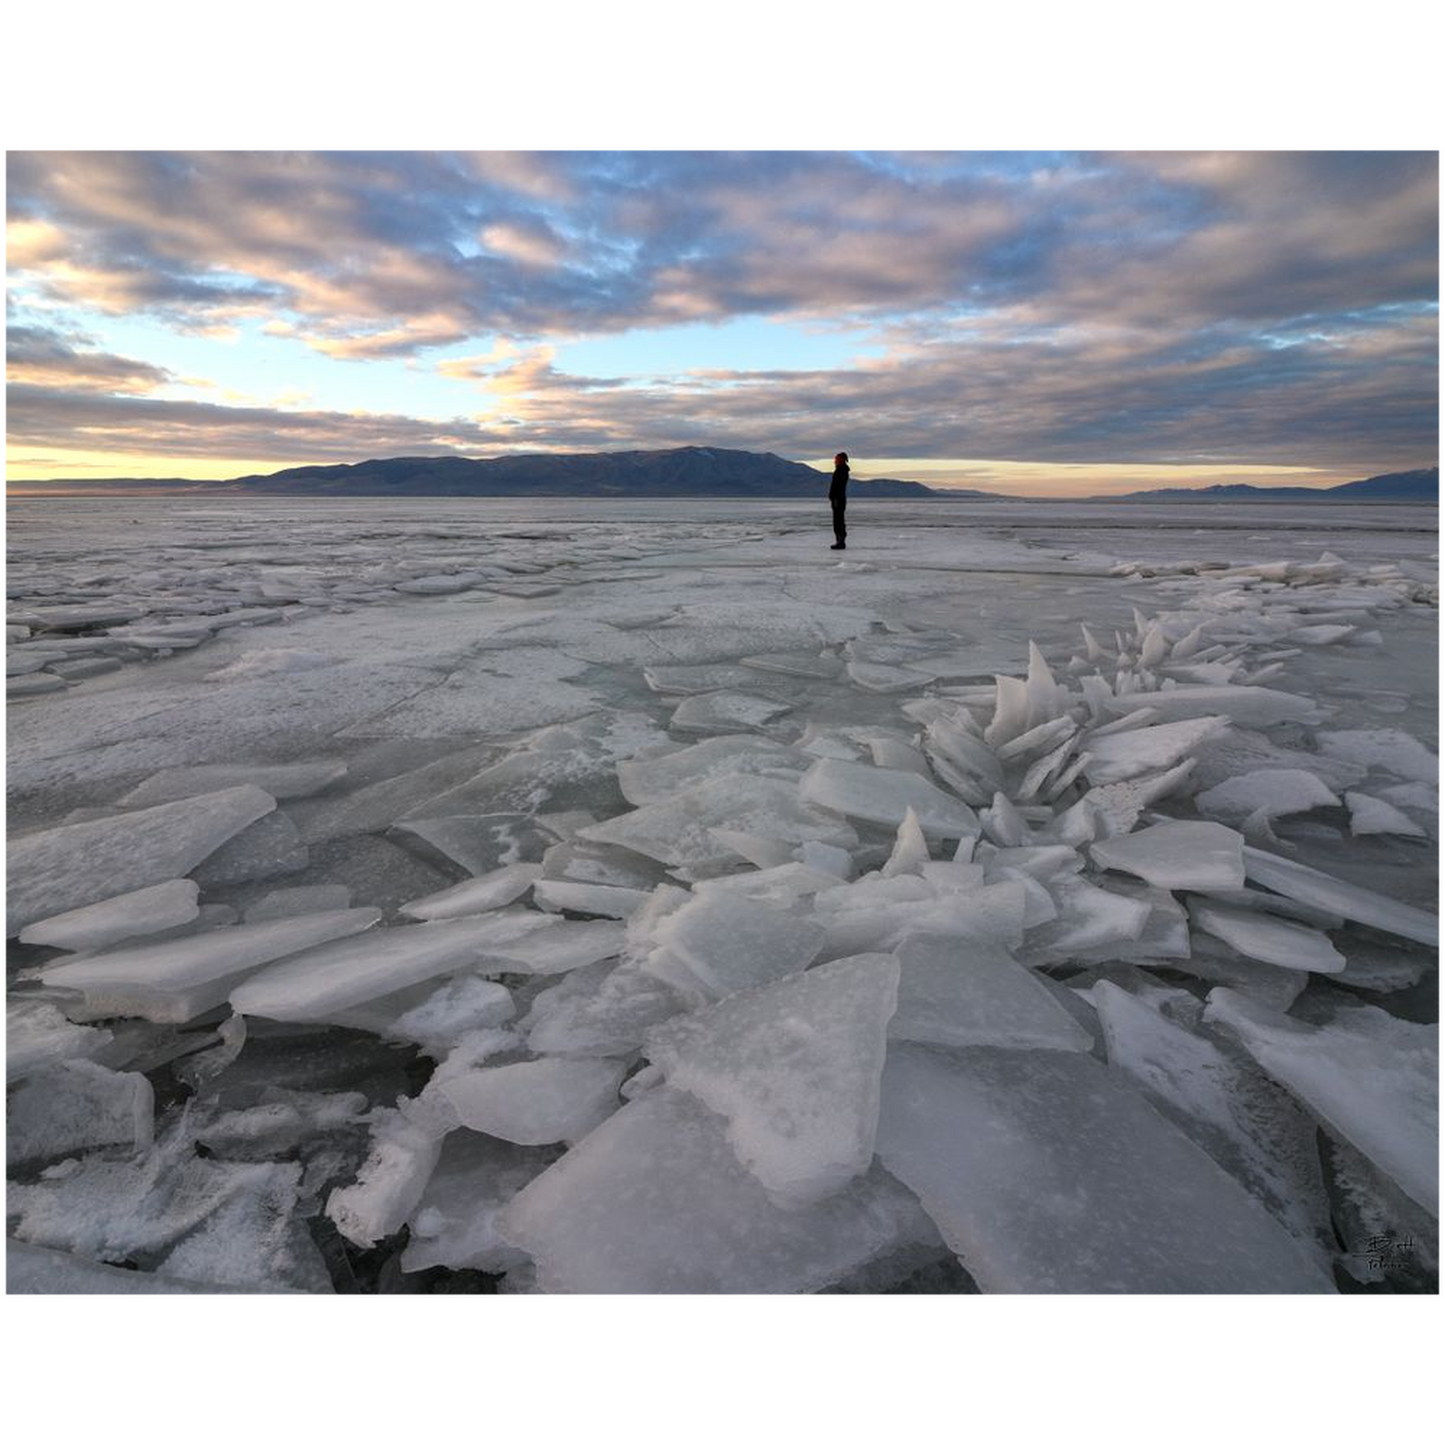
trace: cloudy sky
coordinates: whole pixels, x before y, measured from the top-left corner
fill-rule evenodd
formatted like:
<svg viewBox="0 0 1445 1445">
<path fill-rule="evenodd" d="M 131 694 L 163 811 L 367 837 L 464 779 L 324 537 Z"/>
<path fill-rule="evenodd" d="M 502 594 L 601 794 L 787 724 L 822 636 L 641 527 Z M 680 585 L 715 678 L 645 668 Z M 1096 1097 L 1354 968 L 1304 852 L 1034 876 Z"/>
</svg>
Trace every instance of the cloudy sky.
<svg viewBox="0 0 1445 1445">
<path fill-rule="evenodd" d="M 1437 460 L 1438 167 L 1435 153 L 519 153 L 10 153 L 8 168 L 8 478 L 215 477 L 387 455 L 717 446 L 772 452 L 811 463 L 848 449 L 856 472 L 1043 496 L 1222 481 L 1327 484 Z"/>
</svg>

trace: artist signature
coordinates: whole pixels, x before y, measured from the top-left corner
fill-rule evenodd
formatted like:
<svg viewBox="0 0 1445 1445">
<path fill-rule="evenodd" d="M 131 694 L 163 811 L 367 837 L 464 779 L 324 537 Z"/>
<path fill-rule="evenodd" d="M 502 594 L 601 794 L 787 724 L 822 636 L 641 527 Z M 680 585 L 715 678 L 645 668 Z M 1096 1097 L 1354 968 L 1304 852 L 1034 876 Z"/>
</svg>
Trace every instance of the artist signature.
<svg viewBox="0 0 1445 1445">
<path fill-rule="evenodd" d="M 1384 1272 L 1393 1268 L 1404 1267 L 1411 1263 L 1416 1243 L 1411 1235 L 1377 1234 L 1369 1237 L 1362 1247 L 1352 1251 L 1356 1258 L 1364 1259 L 1370 1272 Z"/>
</svg>

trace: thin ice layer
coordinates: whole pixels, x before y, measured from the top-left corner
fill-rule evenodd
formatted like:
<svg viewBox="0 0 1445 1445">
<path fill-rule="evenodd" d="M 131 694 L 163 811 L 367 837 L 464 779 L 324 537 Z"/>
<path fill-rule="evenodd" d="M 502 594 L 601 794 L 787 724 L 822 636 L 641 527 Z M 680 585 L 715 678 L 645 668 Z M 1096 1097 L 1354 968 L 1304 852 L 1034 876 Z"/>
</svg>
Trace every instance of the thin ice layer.
<svg viewBox="0 0 1445 1445">
<path fill-rule="evenodd" d="M 1085 1054 L 1050 1050 L 1017 1051 L 983 1048 L 945 1051 L 897 1043 L 889 1048 L 878 1135 L 878 1159 L 917 1194 L 944 1236 L 985 1292 L 1066 1293 L 1328 1293 L 1333 1284 L 1263 1206 L 1108 1068 Z"/>
<path fill-rule="evenodd" d="M 827 1200 L 803 1210 L 782 1210 L 772 1203 L 757 1180 L 740 1165 L 727 1138 L 725 1121 L 686 1093 L 664 1086 L 631 1101 L 511 1200 L 498 1222 L 502 1236 L 534 1258 L 539 1288 L 554 1293 L 794 1293 L 815 1291 L 842 1279 L 869 1259 L 932 1232 L 912 1196 L 892 1179 L 876 1170 Z"/>
<path fill-rule="evenodd" d="M 1090 845 L 1090 855 L 1101 867 L 1129 872 L 1158 888 L 1206 891 L 1215 888 L 1241 888 L 1244 880 L 1243 839 L 1240 834 L 1217 823 L 1188 821 L 1157 824 L 1128 835 L 1106 839 Z"/>
<path fill-rule="evenodd" d="M 976 834 L 981 830 L 977 816 L 963 801 L 942 792 L 932 783 L 912 772 L 868 766 L 824 757 L 811 766 L 799 785 L 799 792 L 806 802 L 847 815 L 896 828 L 903 823 L 911 807 L 924 834 L 930 837 L 959 838 Z"/>
<path fill-rule="evenodd" d="M 609 1059 L 556 1057 L 472 1070 L 441 1083 L 441 1089 L 464 1127 L 518 1144 L 533 1145 L 578 1141 L 586 1136 L 619 1106 L 618 1090 L 627 1066 Z"/>
<path fill-rule="evenodd" d="M 198 884 L 189 879 L 174 879 L 117 896 L 31 924 L 20 933 L 20 942 L 70 950 L 102 948 L 113 943 L 183 925 L 197 917 Z"/>
</svg>

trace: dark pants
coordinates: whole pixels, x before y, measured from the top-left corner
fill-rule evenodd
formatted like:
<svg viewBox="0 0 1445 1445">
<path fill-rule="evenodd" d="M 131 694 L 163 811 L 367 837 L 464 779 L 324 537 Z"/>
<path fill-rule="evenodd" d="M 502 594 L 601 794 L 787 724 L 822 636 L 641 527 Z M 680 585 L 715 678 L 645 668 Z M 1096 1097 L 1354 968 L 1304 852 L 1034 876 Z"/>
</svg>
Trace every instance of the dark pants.
<svg viewBox="0 0 1445 1445">
<path fill-rule="evenodd" d="M 845 512 L 846 508 L 846 496 L 830 496 L 833 526 L 836 542 L 843 545 L 846 540 Z"/>
</svg>

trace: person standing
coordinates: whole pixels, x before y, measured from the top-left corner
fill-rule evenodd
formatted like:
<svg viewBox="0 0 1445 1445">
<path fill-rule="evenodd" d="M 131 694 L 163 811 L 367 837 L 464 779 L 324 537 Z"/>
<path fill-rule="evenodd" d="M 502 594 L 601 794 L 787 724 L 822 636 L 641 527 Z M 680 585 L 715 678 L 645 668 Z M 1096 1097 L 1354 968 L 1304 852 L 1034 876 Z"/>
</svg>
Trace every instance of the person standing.
<svg viewBox="0 0 1445 1445">
<path fill-rule="evenodd" d="M 847 486 L 850 472 L 847 453 L 842 451 L 835 456 L 835 464 L 829 492 L 835 541 L 830 550 L 846 550 L 846 530 L 845 519 Z"/>
</svg>

